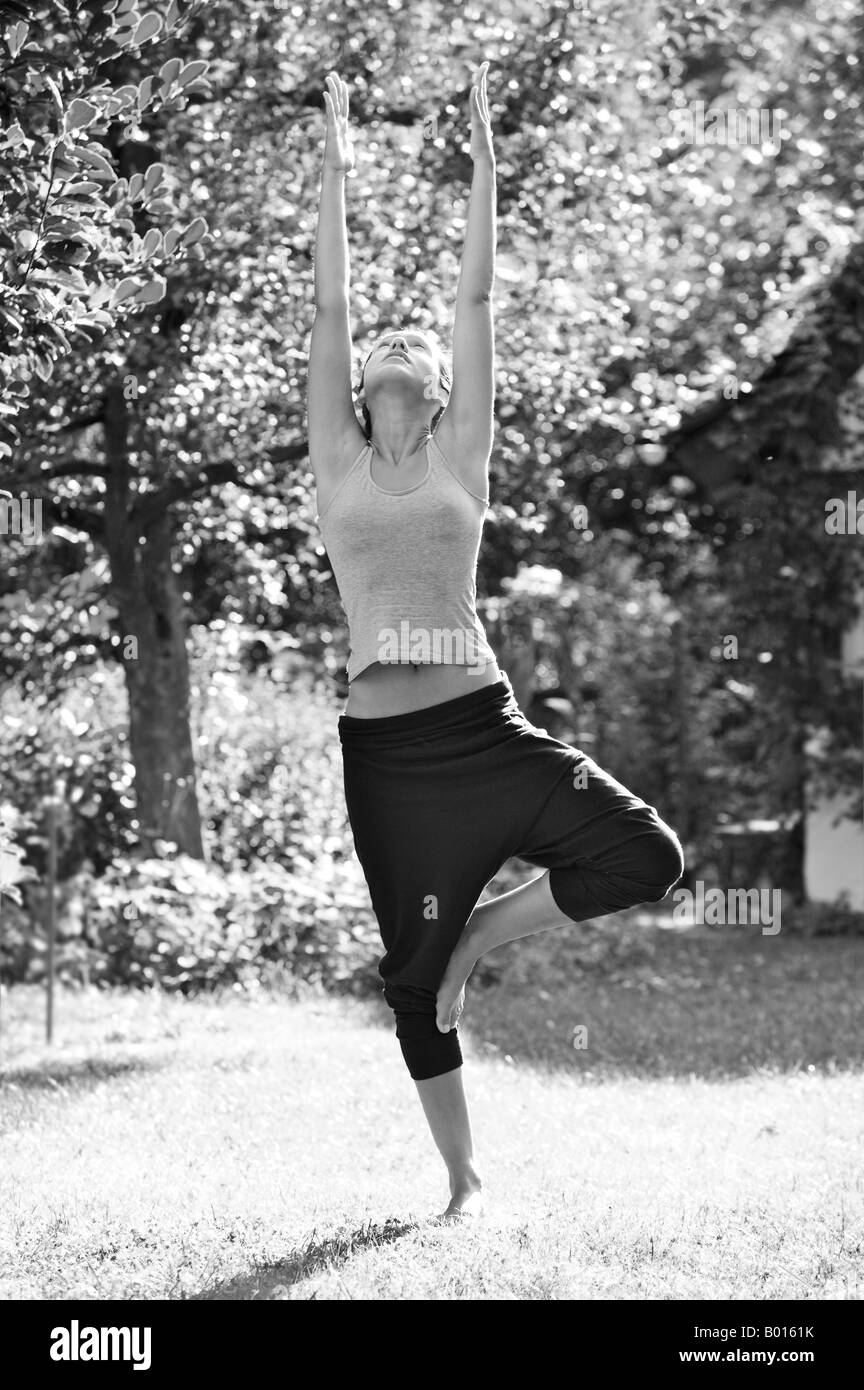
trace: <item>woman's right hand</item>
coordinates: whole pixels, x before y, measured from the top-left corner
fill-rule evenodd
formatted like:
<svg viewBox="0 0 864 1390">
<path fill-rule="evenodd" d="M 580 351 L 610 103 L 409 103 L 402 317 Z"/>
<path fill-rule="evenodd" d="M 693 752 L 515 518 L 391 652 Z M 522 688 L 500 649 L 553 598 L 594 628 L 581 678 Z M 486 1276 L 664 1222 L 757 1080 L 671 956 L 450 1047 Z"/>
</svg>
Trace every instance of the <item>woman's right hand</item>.
<svg viewBox="0 0 864 1390">
<path fill-rule="evenodd" d="M 341 172 L 350 172 L 354 167 L 353 146 L 349 135 L 348 118 L 348 89 L 346 83 L 333 71 L 326 78 L 327 89 L 324 94 L 324 100 L 326 112 L 326 133 L 324 155 L 324 167 Z"/>
</svg>

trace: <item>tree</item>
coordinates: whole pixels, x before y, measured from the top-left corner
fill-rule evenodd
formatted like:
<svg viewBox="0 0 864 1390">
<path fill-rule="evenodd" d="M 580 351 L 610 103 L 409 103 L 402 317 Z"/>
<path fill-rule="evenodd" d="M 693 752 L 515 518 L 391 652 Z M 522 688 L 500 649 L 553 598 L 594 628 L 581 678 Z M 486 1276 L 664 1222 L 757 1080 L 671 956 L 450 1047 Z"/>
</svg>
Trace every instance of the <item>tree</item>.
<svg viewBox="0 0 864 1390">
<path fill-rule="evenodd" d="M 684 609 L 692 585 L 695 611 L 719 572 L 704 561 L 706 546 L 734 540 L 734 510 L 727 525 L 684 471 L 669 473 L 647 462 L 702 401 L 720 399 L 730 378 L 744 386 L 777 356 L 789 335 L 786 319 L 848 252 L 861 202 L 853 169 L 861 147 L 861 112 L 851 100 L 829 122 L 827 93 L 848 89 L 856 39 L 854 15 L 805 15 L 790 33 L 786 13 L 767 3 L 739 13 L 727 4 L 633 7 L 611 0 L 581 12 L 514 1 L 492 19 L 449 0 L 404 12 L 351 0 L 279 8 L 253 0 L 240 11 L 224 2 L 193 9 L 167 60 L 182 72 L 209 61 L 210 90 L 181 109 L 148 109 L 129 137 L 121 130 L 103 144 L 123 183 L 155 163 L 187 227 L 205 210 L 212 233 L 205 258 L 171 266 L 162 299 L 118 316 L 97 343 L 58 359 L 49 388 L 36 387 L 15 469 L 18 485 L 39 482 L 53 530 L 50 547 L 40 556 L 17 553 L 0 586 L 52 600 L 65 564 L 96 582 L 86 591 L 92 619 L 80 631 L 68 596 L 62 601 L 68 654 L 87 660 L 107 649 L 125 660 L 143 826 L 195 846 L 184 634 L 187 613 L 204 621 L 228 610 L 263 625 L 331 624 L 339 611 L 315 524 L 303 423 L 305 339 L 311 320 L 311 261 L 321 137 L 320 96 L 324 73 L 336 63 L 351 86 L 360 160 L 348 194 L 357 346 L 379 327 L 409 319 L 446 332 L 452 308 L 467 184 L 464 103 L 482 19 L 499 162 L 499 275 L 496 302 L 500 375 L 492 508 L 481 558 L 481 591 L 493 599 L 525 563 L 554 567 L 575 583 L 591 572 L 597 540 L 607 535 Z M 699 100 L 787 107 L 791 135 L 777 156 L 757 147 L 690 145 L 677 134 L 672 114 Z M 140 91 L 140 55 L 115 54 L 117 81 Z M 162 804 L 167 785 L 186 780 L 188 823 Z M 786 619 L 779 590 L 763 617 L 776 636 Z M 128 218 L 143 247 L 157 211 Z M 12 622 L 4 651 L 10 675 L 21 670 Z M 707 650 L 684 656 L 719 681 Z M 137 640 L 137 667 L 123 657 L 125 639 Z M 57 643 L 50 670 L 70 669 Z M 802 63 L 814 79 L 791 92 Z M 47 649 L 47 632 L 34 635 L 29 649 Z M 761 61 L 741 66 L 748 45 Z M 574 524 L 582 505 L 591 524 Z"/>
<path fill-rule="evenodd" d="M 0 285 L 0 377 L 4 390 L 0 428 L 0 458 L 10 457 L 17 435 L 13 420 L 28 396 L 33 375 L 46 382 L 59 355 L 99 336 L 133 305 L 153 303 L 165 293 L 161 268 L 181 261 L 207 228 L 203 220 L 184 230 L 170 222 L 175 210 L 158 162 L 128 177 L 119 179 L 104 140 L 122 130 L 130 143 L 146 113 L 179 109 L 192 93 L 206 93 L 205 64 L 158 63 L 166 42 L 201 4 L 202 0 L 172 0 L 162 8 L 140 12 L 133 0 L 61 0 L 51 4 L 4 3 L 6 62 L 2 72 L 0 158 L 0 249 L 3 258 Z M 150 72 L 139 80 L 115 86 L 112 79 L 124 61 L 140 71 L 142 50 Z M 133 216 L 162 220 L 142 237 L 136 231 Z"/>
</svg>

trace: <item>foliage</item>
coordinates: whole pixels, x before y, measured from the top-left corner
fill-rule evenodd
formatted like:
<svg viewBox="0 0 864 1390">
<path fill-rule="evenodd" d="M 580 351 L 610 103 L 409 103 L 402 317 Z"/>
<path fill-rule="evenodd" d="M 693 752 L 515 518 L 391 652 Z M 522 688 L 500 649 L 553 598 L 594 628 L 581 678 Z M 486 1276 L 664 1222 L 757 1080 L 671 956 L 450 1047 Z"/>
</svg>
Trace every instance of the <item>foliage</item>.
<svg viewBox="0 0 864 1390">
<path fill-rule="evenodd" d="M 120 178 L 115 167 L 118 142 L 141 142 L 141 126 L 158 113 L 180 110 L 192 94 L 207 94 L 206 61 L 187 63 L 165 56 L 165 45 L 200 5 L 200 0 L 177 0 L 142 12 L 133 0 L 62 0 L 58 3 L 6 4 L 5 52 L 0 105 L 4 128 L 0 137 L 0 254 L 3 258 L 0 285 L 0 377 L 6 389 L 0 433 L 0 458 L 10 456 L 17 432 L 10 420 L 29 396 L 32 376 L 47 382 L 61 353 L 81 353 L 135 307 L 159 302 L 166 290 L 164 271 L 181 266 L 207 229 L 204 218 L 179 226 L 173 193 L 177 180 L 157 161 Z"/>
<path fill-rule="evenodd" d="M 189 994 L 222 986 L 247 986 L 270 979 L 318 981 L 333 989 L 372 992 L 381 986 L 375 966 L 381 948 L 359 867 L 336 859 L 299 862 L 293 872 L 276 863 L 258 863 L 248 869 L 223 870 L 187 856 L 146 860 L 119 856 L 101 878 L 83 873 L 64 885 L 55 955 L 58 976 L 66 981 L 138 987 L 156 986 Z M 0 947 L 0 967 L 7 982 L 40 980 L 45 972 L 45 939 L 38 925 L 38 908 L 44 905 L 44 894 L 30 894 L 28 910 L 9 908 Z"/>
<path fill-rule="evenodd" d="M 131 778 L 118 672 L 99 668 L 65 689 L 60 699 L 35 709 L 29 699 L 12 686 L 0 695 L 0 780 L 9 799 L 29 820 L 32 829 L 27 838 L 28 861 L 42 877 L 47 865 L 44 800 L 57 789 L 61 798 L 57 814 L 59 879 L 67 879 L 89 863 L 91 869 L 100 875 L 117 854 L 132 849 L 136 843 Z"/>
<path fill-rule="evenodd" d="M 812 903 L 793 906 L 783 911 L 782 930 L 785 935 L 813 937 L 864 936 L 864 913 L 851 908 L 846 901 L 832 904 Z"/>
<path fill-rule="evenodd" d="M 464 104 L 472 64 L 487 56 L 500 188 L 496 316 L 499 371 L 492 502 L 481 555 L 479 590 L 501 612 L 501 632 L 527 618 L 507 586 L 528 566 L 558 571 L 580 593 L 567 630 L 541 605 L 541 687 L 574 684 L 588 732 L 663 805 L 671 785 L 678 820 L 698 839 L 708 819 L 800 808 L 805 777 L 816 767 L 825 790 L 856 779 L 861 705 L 841 671 L 837 649 L 853 596 L 852 546 L 828 548 L 815 516 L 821 456 L 838 445 L 836 401 L 861 359 L 862 104 L 855 88 L 861 18 L 851 0 L 783 9 L 766 1 L 740 10 L 720 0 L 691 7 L 603 0 L 589 8 L 511 0 L 493 17 L 472 4 L 263 3 L 157 6 L 164 28 L 136 46 L 131 5 L 34 6 L 10 71 L 26 140 L 5 148 L 15 217 L 38 207 L 52 140 L 66 161 L 97 141 L 118 178 L 81 197 L 104 201 L 113 263 L 81 241 L 68 274 L 92 288 L 59 295 L 58 324 L 72 302 L 114 316 L 94 338 L 70 338 L 47 383 L 32 375 L 22 441 L 8 465 L 8 484 L 45 502 L 47 536 L 38 548 L 4 537 L 0 667 L 43 715 L 81 668 L 124 655 L 123 563 L 145 570 L 154 529 L 165 521 L 179 601 L 193 626 L 240 620 L 314 646 L 332 674 L 344 655 L 344 627 L 315 516 L 302 418 L 325 72 L 336 64 L 351 87 L 358 168 L 348 187 L 353 323 L 359 356 L 369 335 L 397 320 L 429 325 L 446 337 L 452 314 L 469 172 Z M 199 776 L 226 862 L 280 845 L 278 801 L 267 789 L 262 745 L 246 770 L 238 753 L 230 815 L 204 757 Z M 204 258 L 171 262 L 163 298 L 125 313 L 110 298 L 150 235 L 192 226 L 204 208 L 211 233 Z M 754 144 L 687 143 L 676 129 L 676 115 L 697 104 L 778 111 L 785 131 L 779 151 Z M 159 166 L 172 211 L 130 202 L 132 181 Z M 63 98 L 100 107 L 94 121 L 64 135 L 47 76 Z M 755 469 L 714 496 L 716 455 L 735 463 L 742 449 Z M 741 643 L 738 667 L 720 665 L 717 639 L 730 631 Z M 165 87 L 163 77 L 205 70 L 209 86 Z M 108 91 L 135 86 L 135 128 Z M 618 557 L 640 608 L 635 616 L 613 578 Z M 805 751 L 825 709 L 832 727 L 818 754 Z M 247 793 L 263 828 L 236 829 Z M 86 15 L 77 47 L 60 21 L 73 11 Z M 611 683 L 602 711 L 589 696 L 592 674 Z M 686 704 L 689 771 L 674 743 Z M 108 428 L 107 401 L 122 408 L 122 440 Z M 125 806 L 108 833 L 119 844 Z M 57 245 L 44 238 L 46 276 Z"/>
<path fill-rule="evenodd" d="M 19 906 L 22 900 L 19 885 L 36 877 L 34 869 L 23 862 L 25 853 L 17 838 L 25 818 L 9 803 L 0 803 L 0 901 L 4 895 Z"/>
<path fill-rule="evenodd" d="M 270 667 L 250 672 L 247 655 L 256 633 L 238 623 L 216 624 L 212 629 L 194 628 L 192 670 L 200 792 L 212 859 L 229 869 L 274 861 L 292 869 L 298 861 L 351 858 L 352 848 L 342 785 L 341 757 L 337 730 L 338 706 L 323 688 L 314 665 L 290 649 Z"/>
<path fill-rule="evenodd" d="M 161 845 L 161 857 L 142 858 L 138 851 L 124 723 L 116 721 L 119 680 L 116 671 L 97 670 L 68 690 L 51 718 L 37 722 L 13 690 L 0 699 L 0 769 L 4 785 L 42 833 L 44 798 L 59 779 L 64 795 L 58 820 L 60 877 L 57 964 L 61 978 L 193 990 L 258 980 L 273 972 L 360 990 L 380 987 L 375 966 L 382 950 L 364 879 L 352 851 L 343 798 L 334 705 L 306 674 L 289 665 L 291 688 L 264 672 L 249 672 L 243 658 L 255 635 L 231 623 L 224 631 L 195 630 L 193 668 L 201 789 L 212 862 L 204 864 Z M 6 910 L 0 964 L 8 980 L 40 978 L 45 966 L 45 887 L 41 880 L 23 886 L 23 900 Z M 45 833 L 28 835 L 26 875 L 45 877 Z"/>
</svg>

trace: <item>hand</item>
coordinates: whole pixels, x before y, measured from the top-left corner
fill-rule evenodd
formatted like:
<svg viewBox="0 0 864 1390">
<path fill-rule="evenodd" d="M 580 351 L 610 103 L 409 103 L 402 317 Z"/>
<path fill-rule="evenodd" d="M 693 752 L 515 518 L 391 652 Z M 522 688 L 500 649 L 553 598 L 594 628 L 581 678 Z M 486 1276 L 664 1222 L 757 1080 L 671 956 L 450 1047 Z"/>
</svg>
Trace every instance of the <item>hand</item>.
<svg viewBox="0 0 864 1390">
<path fill-rule="evenodd" d="M 334 71 L 326 77 L 327 90 L 323 93 L 326 113 L 326 131 L 324 155 L 324 167 L 347 173 L 354 169 L 353 146 L 349 135 L 348 118 L 348 109 L 349 105 L 347 84 Z"/>
<path fill-rule="evenodd" d="M 489 66 L 489 62 L 484 62 L 481 66 L 478 76 L 471 88 L 469 106 L 471 125 L 471 138 L 469 152 L 473 160 L 483 159 L 494 160 L 494 156 L 486 86 L 486 74 Z"/>
</svg>

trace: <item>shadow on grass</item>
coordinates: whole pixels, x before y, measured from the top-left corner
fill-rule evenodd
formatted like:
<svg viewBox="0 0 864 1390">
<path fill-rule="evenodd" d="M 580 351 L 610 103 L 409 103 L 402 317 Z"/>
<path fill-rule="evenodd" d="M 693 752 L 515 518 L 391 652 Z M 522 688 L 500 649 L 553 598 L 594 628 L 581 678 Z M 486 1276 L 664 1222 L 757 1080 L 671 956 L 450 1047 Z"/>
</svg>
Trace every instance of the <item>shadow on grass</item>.
<svg viewBox="0 0 864 1390">
<path fill-rule="evenodd" d="M 146 1058 L 114 1059 L 85 1058 L 77 1061 L 50 1060 L 38 1066 L 26 1067 L 11 1066 L 0 1068 L 0 1093 L 19 1091 L 58 1091 L 68 1087 L 94 1086 L 121 1076 L 154 1071 L 166 1065 L 163 1060 Z"/>
<path fill-rule="evenodd" d="M 327 1238 L 316 1242 L 313 1235 L 308 1246 L 293 1251 L 283 1260 L 259 1267 L 254 1271 L 187 1297 L 184 1301 L 232 1300 L 275 1301 L 290 1287 L 323 1270 L 331 1270 L 365 1249 L 390 1244 L 417 1228 L 419 1223 L 391 1219 L 384 1223 L 368 1223 L 351 1232 Z"/>
</svg>

